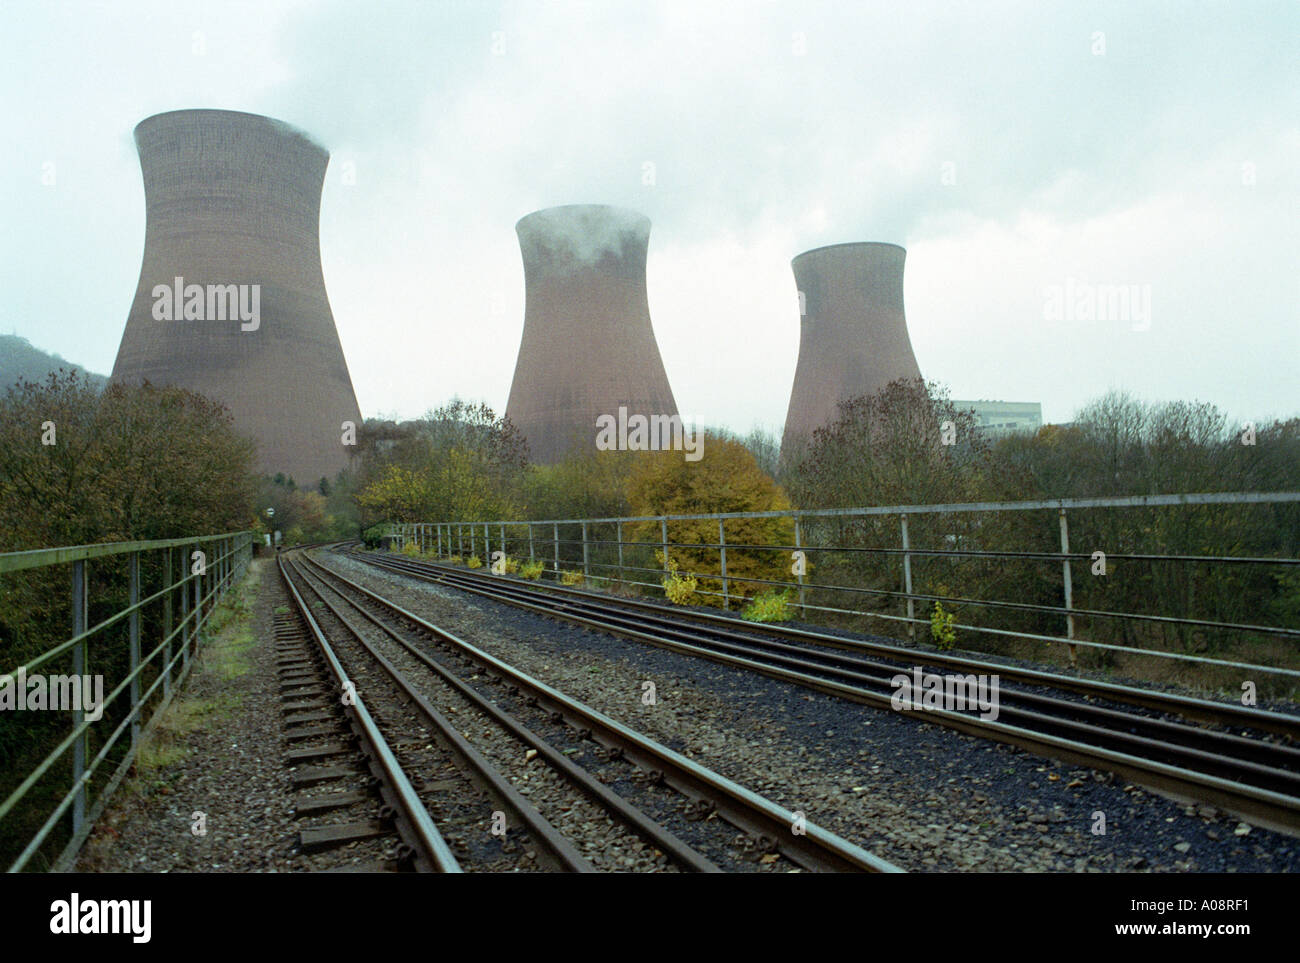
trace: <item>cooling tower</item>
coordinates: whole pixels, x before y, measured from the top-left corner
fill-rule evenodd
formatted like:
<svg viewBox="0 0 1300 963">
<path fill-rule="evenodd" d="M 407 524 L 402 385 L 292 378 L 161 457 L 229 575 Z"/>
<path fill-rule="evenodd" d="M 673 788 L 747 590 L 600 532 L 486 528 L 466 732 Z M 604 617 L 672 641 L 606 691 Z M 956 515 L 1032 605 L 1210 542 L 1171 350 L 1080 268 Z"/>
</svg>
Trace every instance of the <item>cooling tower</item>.
<svg viewBox="0 0 1300 963">
<path fill-rule="evenodd" d="M 319 247 L 319 209 L 329 153 L 292 128 L 271 118 L 225 110 L 184 110 L 150 116 L 135 128 L 146 199 L 146 235 L 140 278 L 112 374 L 114 382 L 178 385 L 223 403 L 231 410 L 237 430 L 258 442 L 261 469 L 268 474 L 283 472 L 305 486 L 346 466 L 350 449 L 343 445 L 341 423 L 362 421 L 325 289 Z"/>
<path fill-rule="evenodd" d="M 598 205 L 573 205 L 545 209 L 525 216 L 516 225 L 522 253 L 526 291 L 524 329 L 506 414 L 528 439 L 532 460 L 542 464 L 558 462 L 573 446 L 595 446 L 598 415 L 618 416 L 621 405 L 632 415 L 677 415 L 677 409 L 653 332 L 647 301 L 646 266 L 650 220 L 634 211 Z"/>
<path fill-rule="evenodd" d="M 895 379 L 921 377 L 907 331 L 903 303 L 904 247 L 883 243 L 847 243 L 814 249 L 795 257 L 792 264 L 802 309 L 800 351 L 784 430 L 783 451 L 792 452 L 800 442 L 810 440 L 813 430 L 834 421 L 839 401 L 873 393 Z"/>
</svg>

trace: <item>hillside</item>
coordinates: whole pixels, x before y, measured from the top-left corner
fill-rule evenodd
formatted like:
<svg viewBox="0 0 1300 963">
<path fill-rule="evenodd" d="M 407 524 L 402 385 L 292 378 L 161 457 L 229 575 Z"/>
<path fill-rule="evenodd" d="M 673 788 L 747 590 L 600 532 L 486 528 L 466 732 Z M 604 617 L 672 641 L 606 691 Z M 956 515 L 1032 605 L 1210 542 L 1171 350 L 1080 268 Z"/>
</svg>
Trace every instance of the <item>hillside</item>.
<svg viewBox="0 0 1300 963">
<path fill-rule="evenodd" d="M 15 335 L 0 335 L 0 392 L 23 379 L 30 381 L 43 381 L 49 373 L 60 368 L 85 373 L 101 390 L 107 382 L 106 376 L 87 371 L 80 366 L 66 360 L 57 354 L 46 352 L 33 346 L 25 338 Z"/>
</svg>

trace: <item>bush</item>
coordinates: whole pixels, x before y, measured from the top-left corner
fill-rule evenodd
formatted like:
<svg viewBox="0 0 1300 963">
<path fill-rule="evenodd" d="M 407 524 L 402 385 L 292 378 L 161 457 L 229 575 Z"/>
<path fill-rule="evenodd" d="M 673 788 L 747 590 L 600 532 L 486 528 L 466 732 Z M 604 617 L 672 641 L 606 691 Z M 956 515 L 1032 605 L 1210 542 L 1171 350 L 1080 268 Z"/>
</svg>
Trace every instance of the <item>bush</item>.
<svg viewBox="0 0 1300 963">
<path fill-rule="evenodd" d="M 781 622 L 790 620 L 793 614 L 789 605 L 792 595 L 792 590 L 777 591 L 773 590 L 759 593 L 742 613 L 742 619 L 760 623 Z"/>
<path fill-rule="evenodd" d="M 520 568 L 519 573 L 523 578 L 531 580 L 539 580 L 542 574 L 545 570 L 545 564 L 542 560 L 538 559 L 524 563 Z"/>
<path fill-rule="evenodd" d="M 467 566 L 472 569 L 477 569 L 482 567 L 482 560 L 476 555 L 470 556 L 466 563 Z"/>
<path fill-rule="evenodd" d="M 682 605 L 690 604 L 693 600 L 698 586 L 697 580 L 694 575 L 683 576 L 679 574 L 677 562 L 670 557 L 668 561 L 669 576 L 662 581 L 666 596 L 675 604 Z M 663 556 L 662 552 L 656 552 L 657 558 L 662 564 Z"/>
<path fill-rule="evenodd" d="M 418 558 L 422 555 L 417 541 L 408 541 L 403 546 L 401 553 L 406 556 Z"/>
<path fill-rule="evenodd" d="M 583 584 L 584 580 L 584 576 L 582 572 L 576 571 L 562 571 L 560 578 L 561 584 L 565 586 L 575 587 Z"/>
<path fill-rule="evenodd" d="M 451 555 L 447 560 L 449 564 L 458 565 L 464 564 L 464 560 L 462 556 L 456 555 Z"/>
<path fill-rule="evenodd" d="M 936 601 L 934 610 L 931 616 L 931 627 L 932 635 L 940 649 L 950 649 L 955 645 L 956 633 L 953 624 L 955 620 L 955 614 L 945 612 L 941 604 Z"/>
</svg>

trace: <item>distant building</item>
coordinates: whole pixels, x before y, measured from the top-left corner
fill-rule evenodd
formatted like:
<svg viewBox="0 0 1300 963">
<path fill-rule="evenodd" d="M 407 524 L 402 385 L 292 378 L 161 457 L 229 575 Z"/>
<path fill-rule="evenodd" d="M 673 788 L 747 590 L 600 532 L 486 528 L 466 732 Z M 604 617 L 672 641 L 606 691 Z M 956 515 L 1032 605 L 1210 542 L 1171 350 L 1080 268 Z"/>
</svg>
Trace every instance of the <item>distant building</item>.
<svg viewBox="0 0 1300 963">
<path fill-rule="evenodd" d="M 977 425 L 989 439 L 996 439 L 1017 433 L 1035 433 L 1042 425 L 1041 402 L 1014 402 L 983 400 L 954 400 L 950 403 L 959 411 L 973 409 Z"/>
</svg>

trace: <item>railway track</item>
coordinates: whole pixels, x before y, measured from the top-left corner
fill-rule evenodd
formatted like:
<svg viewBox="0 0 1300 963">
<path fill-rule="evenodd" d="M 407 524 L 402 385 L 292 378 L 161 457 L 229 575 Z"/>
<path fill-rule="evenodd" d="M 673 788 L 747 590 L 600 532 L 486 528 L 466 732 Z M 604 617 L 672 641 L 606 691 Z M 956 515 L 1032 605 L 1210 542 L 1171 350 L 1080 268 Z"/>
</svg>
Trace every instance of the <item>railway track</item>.
<svg viewBox="0 0 1300 963">
<path fill-rule="evenodd" d="M 455 588 L 547 616 L 755 672 L 865 704 L 892 709 L 895 689 L 891 680 L 916 669 L 935 674 L 1000 676 L 998 720 L 981 718 L 978 710 L 928 708 L 917 717 L 975 735 L 1005 742 L 1045 756 L 1113 772 L 1177 800 L 1211 804 L 1270 829 L 1300 836 L 1300 718 L 1263 710 L 892 645 L 779 626 L 753 624 L 720 615 L 669 609 L 663 605 L 551 585 L 542 588 L 508 576 L 488 575 L 397 556 L 356 553 L 352 556 L 380 569 Z"/>
<path fill-rule="evenodd" d="M 285 604 L 276 606 L 274 635 L 285 745 L 284 762 L 291 767 L 291 781 L 298 793 L 293 812 L 300 825 L 298 848 L 303 854 L 330 853 L 362 845 L 373 858 L 360 862 L 337 862 L 333 868 L 362 871 L 459 871 L 458 865 L 418 797 L 411 782 L 360 696 L 352 698 L 353 687 L 333 648 L 299 590 L 288 578 L 284 560 L 279 558 L 280 583 Z"/>
<path fill-rule="evenodd" d="M 698 872 L 733 870 L 897 871 L 894 866 L 567 697 L 299 552 L 280 559 L 287 579 L 332 644 L 357 693 L 364 693 L 420 798 L 463 869 L 580 871 L 643 869 Z"/>
</svg>

